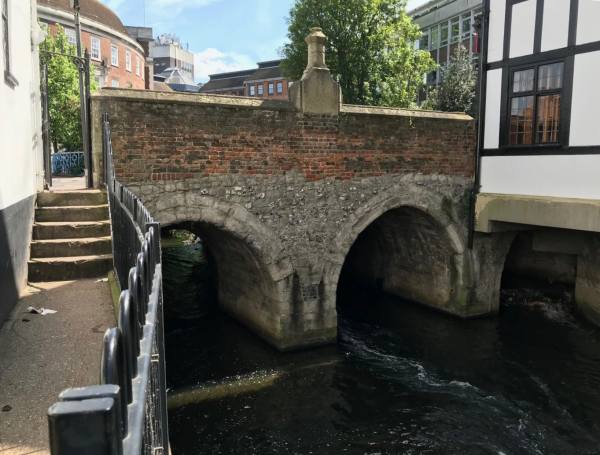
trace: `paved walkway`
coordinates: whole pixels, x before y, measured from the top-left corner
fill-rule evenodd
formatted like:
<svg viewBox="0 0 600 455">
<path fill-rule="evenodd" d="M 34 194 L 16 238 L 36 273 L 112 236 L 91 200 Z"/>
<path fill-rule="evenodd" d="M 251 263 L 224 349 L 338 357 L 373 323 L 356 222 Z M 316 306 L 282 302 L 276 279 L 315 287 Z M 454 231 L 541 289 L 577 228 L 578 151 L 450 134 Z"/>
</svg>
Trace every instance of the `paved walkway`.
<svg viewBox="0 0 600 455">
<path fill-rule="evenodd" d="M 102 338 L 106 328 L 115 325 L 108 283 L 94 279 L 74 281 L 32 284 L 0 329 L 0 455 L 46 454 L 48 450 L 47 409 L 56 401 L 60 391 L 68 387 L 98 384 Z M 42 307 L 58 311 L 56 313 L 43 316 L 26 312 L 29 306 Z"/>
</svg>

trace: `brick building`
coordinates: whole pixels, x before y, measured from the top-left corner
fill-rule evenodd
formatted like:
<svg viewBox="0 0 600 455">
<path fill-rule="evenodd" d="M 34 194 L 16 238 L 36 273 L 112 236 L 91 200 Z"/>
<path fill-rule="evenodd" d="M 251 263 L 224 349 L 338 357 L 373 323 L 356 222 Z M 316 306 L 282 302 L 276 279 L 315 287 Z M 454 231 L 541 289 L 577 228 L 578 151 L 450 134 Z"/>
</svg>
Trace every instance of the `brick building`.
<svg viewBox="0 0 600 455">
<path fill-rule="evenodd" d="M 288 81 L 284 76 L 280 66 L 281 60 L 258 62 L 258 68 L 234 72 L 214 74 L 210 76 L 210 80 L 200 88 L 200 92 L 204 93 L 241 96 L 260 97 L 272 99 L 287 99 L 289 85 Z"/>
<path fill-rule="evenodd" d="M 146 82 L 146 54 L 141 43 L 132 38 L 116 14 L 98 0 L 81 0 L 80 20 L 82 45 L 90 54 L 91 60 L 95 68 L 93 74 L 99 86 L 118 87 L 141 89 L 148 88 Z M 38 16 L 41 23 L 47 25 L 52 33 L 57 23 L 63 27 L 69 40 L 72 44 L 76 44 L 76 35 L 74 25 L 74 13 L 68 0 L 38 0 Z"/>
</svg>

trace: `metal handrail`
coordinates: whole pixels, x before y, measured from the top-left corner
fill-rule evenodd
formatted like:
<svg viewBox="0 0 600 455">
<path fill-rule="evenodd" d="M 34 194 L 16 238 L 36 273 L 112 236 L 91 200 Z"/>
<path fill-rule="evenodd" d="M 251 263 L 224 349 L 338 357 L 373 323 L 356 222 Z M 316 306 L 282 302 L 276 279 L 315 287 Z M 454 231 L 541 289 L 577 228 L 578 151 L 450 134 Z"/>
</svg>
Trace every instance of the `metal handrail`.
<svg viewBox="0 0 600 455">
<path fill-rule="evenodd" d="M 61 393 L 58 401 L 49 410 L 50 448 L 53 455 L 68 455 L 78 453 L 121 455 L 168 454 L 168 430 L 164 346 L 164 334 L 160 227 L 139 199 L 115 178 L 109 122 L 106 113 L 103 117 L 103 141 L 104 173 L 109 202 L 113 247 L 113 265 L 122 291 L 120 295 L 118 325 L 105 331 L 101 367 L 101 385 L 66 390 Z"/>
</svg>

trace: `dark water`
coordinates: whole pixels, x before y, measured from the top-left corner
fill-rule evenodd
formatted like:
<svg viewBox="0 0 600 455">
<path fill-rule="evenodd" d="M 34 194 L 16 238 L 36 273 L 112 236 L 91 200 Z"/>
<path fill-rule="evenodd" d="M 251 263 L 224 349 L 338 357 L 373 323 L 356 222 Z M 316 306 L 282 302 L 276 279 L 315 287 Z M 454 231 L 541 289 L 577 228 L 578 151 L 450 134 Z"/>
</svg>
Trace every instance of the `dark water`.
<svg viewBox="0 0 600 455">
<path fill-rule="evenodd" d="M 501 315 L 493 319 L 460 321 L 389 296 L 363 295 L 344 302 L 337 346 L 288 354 L 278 353 L 231 319 L 214 310 L 207 297 L 199 306 L 198 295 L 211 290 L 204 282 L 197 294 L 187 292 L 198 278 L 198 270 L 182 275 L 180 259 L 194 257 L 188 264 L 203 260 L 200 245 L 194 251 L 181 247 L 165 248 L 164 269 L 167 308 L 175 302 L 181 309 L 169 312 L 167 342 L 167 370 L 174 406 L 170 411 L 170 432 L 173 454 L 507 454 L 600 454 L 600 332 L 580 319 L 563 298 L 548 299 L 540 295 L 505 294 Z M 202 391 L 190 404 L 180 405 L 185 389 Z M 198 318 L 180 317 L 176 315 L 195 314 Z"/>
</svg>

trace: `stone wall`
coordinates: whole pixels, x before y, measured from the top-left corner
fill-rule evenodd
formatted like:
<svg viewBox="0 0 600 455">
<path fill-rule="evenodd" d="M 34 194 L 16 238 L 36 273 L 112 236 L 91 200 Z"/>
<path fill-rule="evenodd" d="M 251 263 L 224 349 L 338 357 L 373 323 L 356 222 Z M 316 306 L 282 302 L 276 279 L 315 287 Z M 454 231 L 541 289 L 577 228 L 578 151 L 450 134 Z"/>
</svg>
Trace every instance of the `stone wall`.
<svg viewBox="0 0 600 455">
<path fill-rule="evenodd" d="M 194 222 L 214 253 L 219 273 L 220 304 L 281 349 L 330 341 L 336 334 L 336 292 L 341 269 L 354 242 L 363 231 L 384 214 L 399 209 L 407 216 L 408 228 L 397 230 L 384 219 L 383 223 L 403 238 L 393 267 L 386 275 L 388 290 L 462 316 L 473 315 L 471 297 L 473 284 L 470 260 L 465 249 L 475 150 L 474 127 L 469 116 L 389 109 L 342 106 L 339 115 L 314 115 L 296 111 L 290 103 L 218 96 L 147 93 L 119 90 L 104 90 L 93 98 L 94 138 L 97 153 L 100 139 L 97 120 L 105 112 L 109 113 L 117 177 L 137 192 L 156 218 L 165 226 L 188 221 Z M 439 291 L 428 297 L 432 277 L 441 270 Z M 102 167 L 96 152 L 95 170 Z"/>
</svg>

